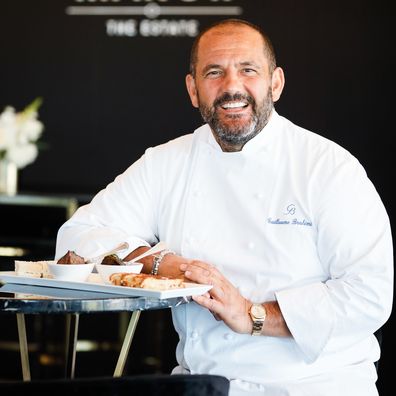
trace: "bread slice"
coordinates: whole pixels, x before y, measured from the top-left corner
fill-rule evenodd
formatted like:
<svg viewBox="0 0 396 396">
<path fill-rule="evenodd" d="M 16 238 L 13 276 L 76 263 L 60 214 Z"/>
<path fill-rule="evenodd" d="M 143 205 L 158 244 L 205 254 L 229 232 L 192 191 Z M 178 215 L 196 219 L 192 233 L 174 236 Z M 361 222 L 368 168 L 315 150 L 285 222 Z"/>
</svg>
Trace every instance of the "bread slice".
<svg viewBox="0 0 396 396">
<path fill-rule="evenodd" d="M 15 271 L 16 275 L 29 277 L 42 278 L 52 278 L 52 276 L 49 272 L 47 264 L 47 261 L 21 261 L 15 260 Z"/>
<path fill-rule="evenodd" d="M 161 291 L 184 287 L 183 279 L 177 278 L 172 278 L 155 275 L 147 274 L 116 273 L 110 276 L 110 280 L 113 285 L 147 289 Z"/>
</svg>

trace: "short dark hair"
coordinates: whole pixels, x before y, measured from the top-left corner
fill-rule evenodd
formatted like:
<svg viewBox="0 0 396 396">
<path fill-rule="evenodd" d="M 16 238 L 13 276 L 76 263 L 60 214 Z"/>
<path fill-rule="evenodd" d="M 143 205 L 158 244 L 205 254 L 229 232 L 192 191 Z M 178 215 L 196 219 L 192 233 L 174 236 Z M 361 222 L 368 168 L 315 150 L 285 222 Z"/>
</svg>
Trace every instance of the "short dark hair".
<svg viewBox="0 0 396 396">
<path fill-rule="evenodd" d="M 251 28 L 259 33 L 263 39 L 264 43 L 264 52 L 269 62 L 269 66 L 271 74 L 275 70 L 276 66 L 276 58 L 274 48 L 271 41 L 266 33 L 258 26 L 250 22 L 240 19 L 227 19 L 218 21 L 210 25 L 201 31 L 195 39 L 192 46 L 190 56 L 190 72 L 195 78 L 196 66 L 198 59 L 198 48 L 200 40 L 205 33 L 215 28 L 220 26 L 231 25 L 238 25 L 247 26 Z"/>
</svg>

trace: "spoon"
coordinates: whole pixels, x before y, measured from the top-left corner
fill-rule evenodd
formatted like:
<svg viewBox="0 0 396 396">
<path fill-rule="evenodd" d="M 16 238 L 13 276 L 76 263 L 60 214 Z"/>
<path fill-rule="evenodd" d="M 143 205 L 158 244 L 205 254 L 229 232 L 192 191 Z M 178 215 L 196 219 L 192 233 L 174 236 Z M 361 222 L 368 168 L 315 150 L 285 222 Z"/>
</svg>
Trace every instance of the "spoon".
<svg viewBox="0 0 396 396">
<path fill-rule="evenodd" d="M 111 250 L 107 252 L 101 254 L 101 255 L 91 258 L 85 260 L 85 263 L 95 263 L 102 259 L 103 257 L 111 255 L 121 250 L 127 249 L 129 246 L 127 242 L 123 242 Z"/>
</svg>

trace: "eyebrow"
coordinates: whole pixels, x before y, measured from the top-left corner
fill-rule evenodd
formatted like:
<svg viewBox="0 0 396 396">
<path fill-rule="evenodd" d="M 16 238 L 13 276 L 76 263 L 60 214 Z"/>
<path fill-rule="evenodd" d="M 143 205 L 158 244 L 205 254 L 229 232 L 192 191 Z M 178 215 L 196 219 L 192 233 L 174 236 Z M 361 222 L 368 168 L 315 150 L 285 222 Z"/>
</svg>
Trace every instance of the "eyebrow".
<svg viewBox="0 0 396 396">
<path fill-rule="evenodd" d="M 205 66 L 202 71 L 202 74 L 206 74 L 208 71 L 212 69 L 220 68 L 222 67 L 218 64 L 210 64 L 206 66 Z"/>
<path fill-rule="evenodd" d="M 259 69 L 262 67 L 253 61 L 246 61 L 244 62 L 240 62 L 239 65 L 242 66 L 252 66 Z"/>
<path fill-rule="evenodd" d="M 206 66 L 205 66 L 202 71 L 202 74 L 206 74 L 209 70 L 214 69 L 220 69 L 223 67 L 219 64 L 210 64 Z M 253 61 L 244 61 L 237 64 L 240 66 L 252 66 L 256 68 L 261 69 L 261 66 L 260 66 L 256 63 Z"/>
</svg>

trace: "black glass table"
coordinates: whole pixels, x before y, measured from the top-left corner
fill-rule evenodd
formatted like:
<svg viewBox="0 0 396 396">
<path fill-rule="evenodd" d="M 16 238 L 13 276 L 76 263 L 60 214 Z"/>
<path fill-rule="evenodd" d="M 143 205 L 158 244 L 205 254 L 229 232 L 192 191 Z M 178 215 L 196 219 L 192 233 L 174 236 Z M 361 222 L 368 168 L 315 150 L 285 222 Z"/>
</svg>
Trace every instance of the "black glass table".
<svg viewBox="0 0 396 396">
<path fill-rule="evenodd" d="M 28 353 L 28 349 L 25 319 L 25 314 L 66 314 L 66 342 L 65 375 L 70 378 L 74 378 L 79 315 L 86 313 L 113 312 L 132 312 L 132 314 L 122 345 L 113 376 L 121 376 L 123 372 L 130 347 L 141 311 L 171 308 L 190 301 L 190 297 L 180 297 L 161 299 L 146 297 L 132 297 L 115 294 L 38 286 L 14 284 L 0 284 L 0 314 L 16 314 L 17 322 L 23 380 L 27 381 L 31 379 Z"/>
</svg>

